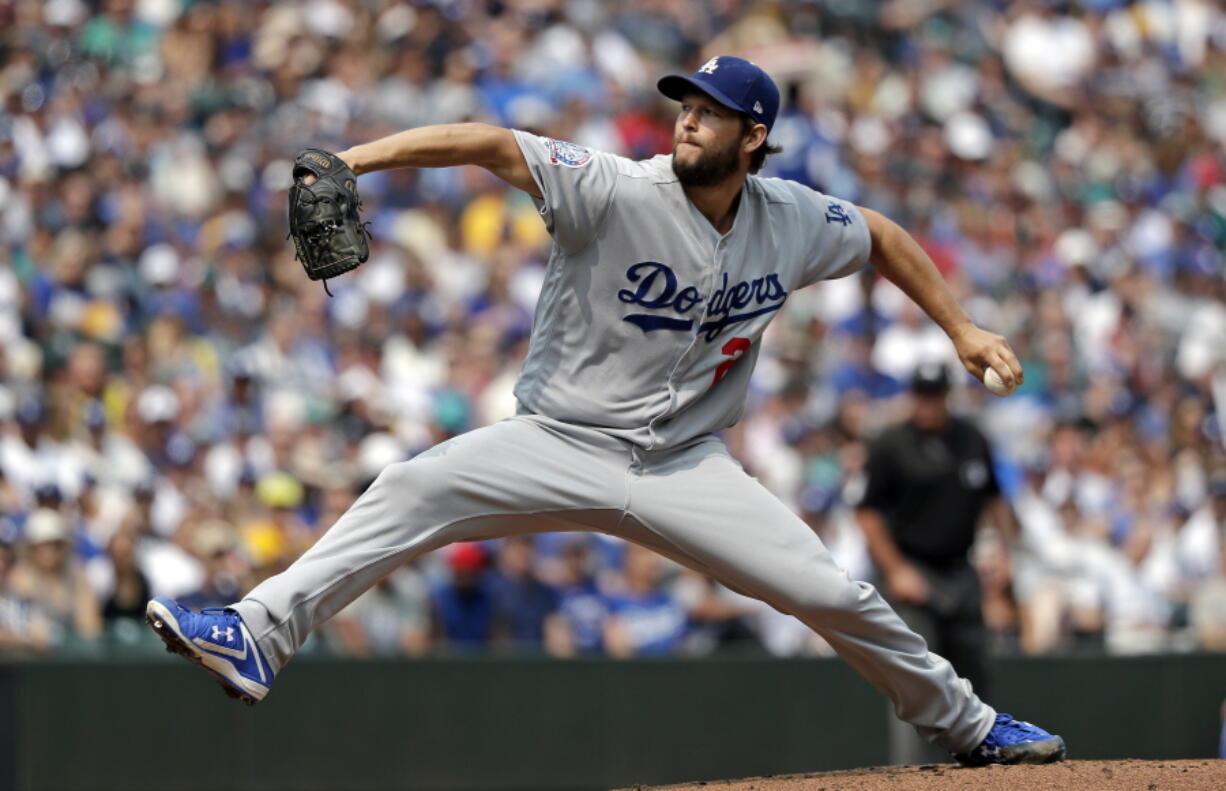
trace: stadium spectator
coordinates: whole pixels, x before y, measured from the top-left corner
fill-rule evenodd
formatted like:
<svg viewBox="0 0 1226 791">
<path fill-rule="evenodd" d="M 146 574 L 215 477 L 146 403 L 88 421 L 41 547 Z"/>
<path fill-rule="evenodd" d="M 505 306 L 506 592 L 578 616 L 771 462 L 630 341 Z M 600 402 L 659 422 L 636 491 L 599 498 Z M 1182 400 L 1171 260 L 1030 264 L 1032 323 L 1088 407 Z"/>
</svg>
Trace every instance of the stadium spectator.
<svg viewBox="0 0 1226 791">
<path fill-rule="evenodd" d="M 40 652 L 51 648 L 53 633 L 50 622 L 29 602 L 12 591 L 10 583 L 11 573 L 16 564 L 17 553 L 15 544 L 17 529 L 11 522 L 1 522 L 0 527 L 0 597 L 0 653 L 7 654 Z"/>
<path fill-rule="evenodd" d="M 139 621 L 143 620 L 145 607 L 151 595 L 148 582 L 139 568 L 136 557 L 137 538 L 121 529 L 112 536 L 108 546 L 106 556 L 113 571 L 113 579 L 109 592 L 102 600 L 101 616 L 109 629 L 116 620 L 125 619 Z"/>
<path fill-rule="evenodd" d="M 627 547 L 620 589 L 609 597 L 603 635 L 606 650 L 611 656 L 618 657 L 675 655 L 681 652 L 687 632 L 687 617 L 685 607 L 671 592 L 664 582 L 662 559 L 651 551 L 632 543 Z"/>
<path fill-rule="evenodd" d="M 703 655 L 722 649 L 754 648 L 759 645 L 756 634 L 752 631 L 751 618 L 760 608 L 754 600 L 730 590 L 709 577 L 689 569 L 681 568 L 672 587 L 673 596 L 684 609 L 688 625 L 684 651 L 687 655 Z"/>
<path fill-rule="evenodd" d="M 237 552 L 237 535 L 232 525 L 220 520 L 206 520 L 195 525 L 190 531 L 190 551 L 203 568 L 203 577 L 197 589 L 183 596 L 179 600 L 196 609 L 207 607 L 222 607 L 232 603 L 243 587 L 244 578 L 249 570 L 245 561 Z"/>
<path fill-rule="evenodd" d="M 49 623 L 51 644 L 86 643 L 99 638 L 102 628 L 101 613 L 98 602 L 81 568 L 71 554 L 71 537 L 64 519 L 59 513 L 48 509 L 39 509 L 30 514 L 24 529 L 25 557 L 19 560 L 9 575 L 8 588 L 12 595 L 29 603 Z"/>
<path fill-rule="evenodd" d="M 430 648 L 430 602 L 428 585 L 419 569 L 408 564 L 389 575 L 338 614 L 327 630 L 328 638 L 340 654 L 358 657 L 420 656 Z"/>
<path fill-rule="evenodd" d="M 494 637 L 498 603 L 492 592 L 487 569 L 488 561 L 487 553 L 482 544 L 474 542 L 462 542 L 451 545 L 446 551 L 450 574 L 447 580 L 437 585 L 432 592 L 437 642 L 441 648 L 470 651 L 477 650 L 490 644 Z"/>
<path fill-rule="evenodd" d="M 1020 647 L 1025 653 L 1042 654 L 1067 645 L 1074 636 L 1102 635 L 1102 602 L 1095 583 L 1085 570 L 1080 536 L 1076 533 L 1076 507 L 1067 491 L 1055 496 L 1046 493 L 1049 476 L 1040 470 L 1031 470 L 1015 501 L 1015 507 L 1022 530 L 1022 541 L 1025 551 L 1016 557 L 1013 570 L 1014 590 L 1019 609 Z"/>
<path fill-rule="evenodd" d="M 1223 501 L 1222 480 L 1220 476 L 1215 478 L 1212 491 L 1213 495 L 1212 506 L 1216 522 L 1216 569 L 1211 578 L 1190 590 L 1189 612 L 1188 619 L 1198 646 L 1204 650 L 1220 652 L 1226 651 L 1226 520 L 1226 505 Z"/>
<path fill-rule="evenodd" d="M 553 656 L 566 657 L 597 654 L 603 650 L 603 625 L 608 612 L 608 602 L 601 593 L 591 568 L 594 554 L 589 549 L 589 536 L 585 534 L 566 535 L 555 566 L 553 585 L 559 593 L 558 609 L 545 621 L 545 648 Z"/>
<path fill-rule="evenodd" d="M 490 580 L 491 592 L 496 602 L 499 638 L 511 648 L 518 650 L 542 650 L 545 638 L 545 624 L 550 615 L 558 609 L 559 599 L 557 592 L 539 579 L 535 566 L 536 560 L 533 536 L 511 536 L 499 542 L 496 555 L 496 566 Z"/>
</svg>

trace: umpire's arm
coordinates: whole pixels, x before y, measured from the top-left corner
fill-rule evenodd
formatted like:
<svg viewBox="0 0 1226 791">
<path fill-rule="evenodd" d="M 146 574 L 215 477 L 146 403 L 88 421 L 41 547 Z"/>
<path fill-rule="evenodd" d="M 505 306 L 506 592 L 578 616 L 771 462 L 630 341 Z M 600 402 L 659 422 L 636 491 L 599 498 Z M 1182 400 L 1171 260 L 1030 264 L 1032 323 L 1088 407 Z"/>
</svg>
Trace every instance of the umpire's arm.
<svg viewBox="0 0 1226 791">
<path fill-rule="evenodd" d="M 929 257 L 911 235 L 895 223 L 877 212 L 863 207 L 858 207 L 865 218 L 872 243 L 870 258 L 880 273 L 898 286 L 934 320 L 950 337 L 965 368 L 981 380 L 987 367 L 994 369 L 1008 387 L 1023 382 L 1023 370 L 1005 338 L 977 327 L 959 304 Z"/>
<path fill-rule="evenodd" d="M 358 175 L 374 171 L 405 167 L 442 167 L 474 165 L 484 168 L 511 185 L 539 198 L 542 194 L 531 173 L 527 162 L 511 130 L 482 123 L 461 123 L 428 126 L 411 129 L 351 148 L 337 154 Z"/>
<path fill-rule="evenodd" d="M 865 537 L 870 556 L 879 572 L 888 595 L 897 601 L 919 604 L 927 600 L 930 592 L 926 579 L 905 557 L 891 534 L 882 510 L 884 504 L 898 501 L 899 493 L 897 486 L 897 469 L 893 451 L 883 445 L 884 439 L 879 437 L 870 446 L 865 472 L 865 490 L 855 510 L 855 515 Z"/>
</svg>

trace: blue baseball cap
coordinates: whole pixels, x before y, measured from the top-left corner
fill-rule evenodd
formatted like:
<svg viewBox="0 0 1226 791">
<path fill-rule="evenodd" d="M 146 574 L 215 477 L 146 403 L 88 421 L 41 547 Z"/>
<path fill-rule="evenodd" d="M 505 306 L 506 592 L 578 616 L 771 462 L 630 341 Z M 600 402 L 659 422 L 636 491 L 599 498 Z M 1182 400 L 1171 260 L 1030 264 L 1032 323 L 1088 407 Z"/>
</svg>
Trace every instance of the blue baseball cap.
<svg viewBox="0 0 1226 791">
<path fill-rule="evenodd" d="M 738 57 L 721 55 L 711 58 L 689 77 L 681 75 L 668 75 L 658 81 L 657 86 L 661 93 L 679 102 L 687 92 L 696 90 L 706 94 L 721 104 L 751 117 L 756 122 L 764 124 L 769 132 L 776 118 L 780 100 L 779 90 L 769 75 L 757 65 Z"/>
</svg>

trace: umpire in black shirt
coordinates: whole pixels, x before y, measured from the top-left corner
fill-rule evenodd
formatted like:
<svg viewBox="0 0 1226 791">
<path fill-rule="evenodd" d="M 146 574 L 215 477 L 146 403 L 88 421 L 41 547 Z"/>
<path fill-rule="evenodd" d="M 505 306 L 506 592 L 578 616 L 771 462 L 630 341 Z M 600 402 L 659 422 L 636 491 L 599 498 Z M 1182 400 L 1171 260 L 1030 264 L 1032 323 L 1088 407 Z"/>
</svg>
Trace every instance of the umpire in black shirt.
<svg viewBox="0 0 1226 791">
<path fill-rule="evenodd" d="M 986 665 L 987 634 L 983 619 L 980 581 L 968 555 L 985 509 L 990 509 L 997 528 L 1008 541 L 1018 534 L 1012 511 L 1000 493 L 987 440 L 971 422 L 951 414 L 946 403 L 950 384 L 948 371 L 941 363 L 919 365 L 912 380 L 913 411 L 908 421 L 885 430 L 871 445 L 867 467 L 866 491 L 856 513 L 888 599 L 910 627 L 926 639 L 931 649 L 948 659 L 960 675 L 970 680 L 981 698 L 989 695 Z"/>
</svg>

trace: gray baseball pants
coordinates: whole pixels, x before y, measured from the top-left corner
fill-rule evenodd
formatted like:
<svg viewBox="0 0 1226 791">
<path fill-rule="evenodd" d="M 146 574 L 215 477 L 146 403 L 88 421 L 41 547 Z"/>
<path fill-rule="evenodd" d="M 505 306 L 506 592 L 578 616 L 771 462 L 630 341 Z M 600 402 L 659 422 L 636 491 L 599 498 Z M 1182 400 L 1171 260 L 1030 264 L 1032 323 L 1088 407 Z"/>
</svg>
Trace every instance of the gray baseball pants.
<svg viewBox="0 0 1226 791">
<path fill-rule="evenodd" d="M 756 480 L 745 473 L 717 437 L 706 435 L 675 449 L 647 451 L 599 431 L 534 415 L 514 417 L 451 439 L 408 461 L 389 465 L 328 532 L 285 571 L 266 580 L 235 606 L 274 669 L 282 669 L 311 632 L 408 559 L 452 543 L 527 533 L 573 530 L 602 531 L 645 546 L 800 619 L 829 642 L 836 652 L 893 702 L 895 712 L 924 738 L 954 753 L 968 752 L 985 738 L 996 716 L 945 659 L 929 652 L 923 639 L 908 628 L 869 583 L 853 581 L 835 562 L 814 532 Z"/>
</svg>

